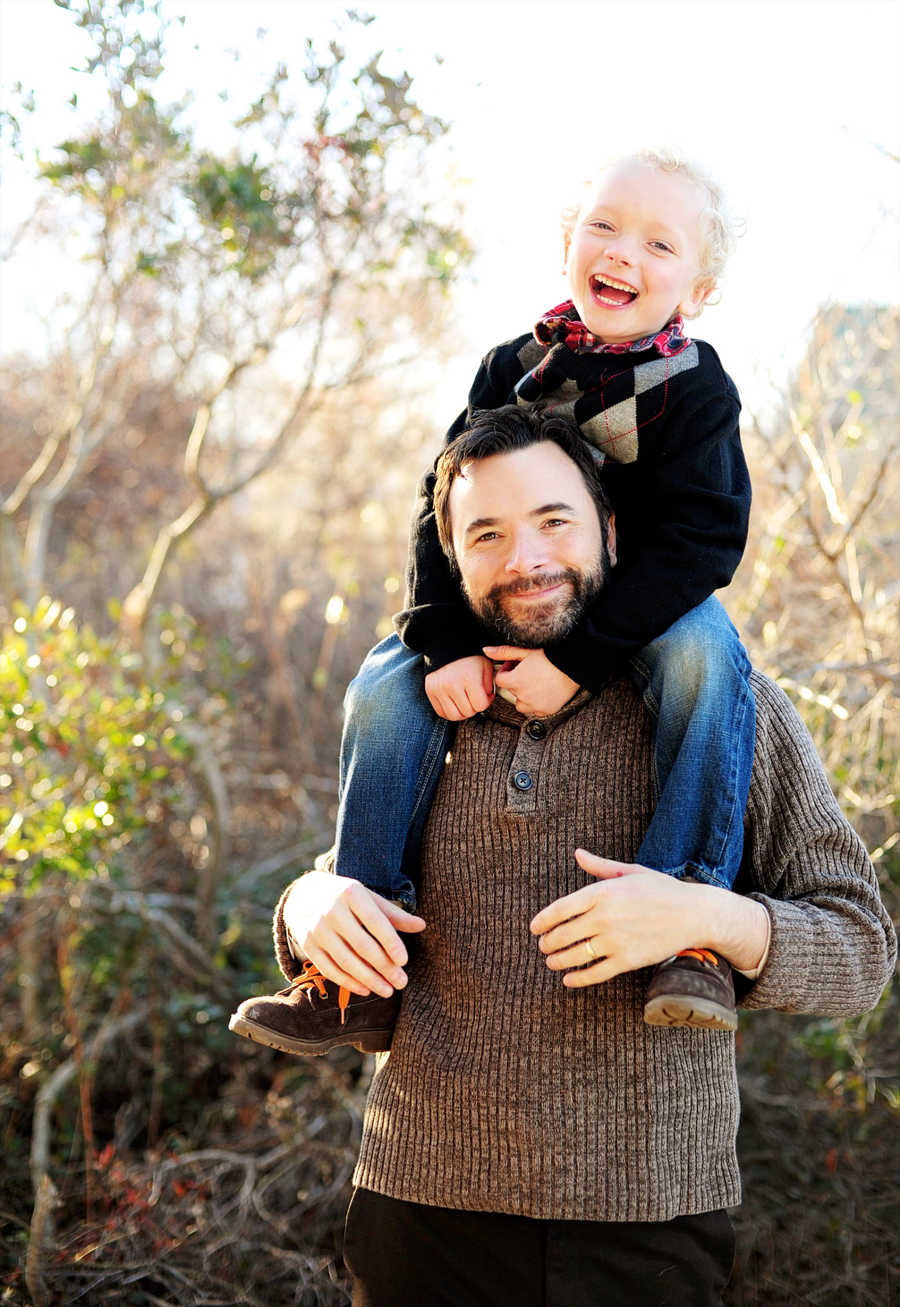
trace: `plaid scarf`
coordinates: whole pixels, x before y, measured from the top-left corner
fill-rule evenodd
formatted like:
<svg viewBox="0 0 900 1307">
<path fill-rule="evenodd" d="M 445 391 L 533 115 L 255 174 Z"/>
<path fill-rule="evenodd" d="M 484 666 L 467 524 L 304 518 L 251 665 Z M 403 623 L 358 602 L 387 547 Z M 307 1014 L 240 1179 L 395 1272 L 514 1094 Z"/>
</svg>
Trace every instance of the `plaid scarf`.
<svg viewBox="0 0 900 1307">
<path fill-rule="evenodd" d="M 678 314 L 658 333 L 638 341 L 615 344 L 605 344 L 597 341 L 580 319 L 571 299 L 552 309 L 539 320 L 534 329 L 534 336 L 545 351 L 543 358 L 516 383 L 515 391 L 519 401 L 528 404 L 544 404 L 554 396 L 560 396 L 568 385 L 574 384 L 582 396 L 595 390 L 598 384 L 593 356 L 602 353 L 621 355 L 653 348 L 665 359 L 683 353 L 692 343 L 683 333 L 683 320 Z M 622 374 L 629 373 L 633 378 L 635 370 L 626 364 Z M 601 407 L 606 408 L 611 396 L 606 391 Z M 600 447 L 603 441 L 590 441 Z"/>
<path fill-rule="evenodd" d="M 578 353 L 600 353 L 621 354 L 655 348 L 662 357 L 670 357 L 680 353 L 692 343 L 685 333 L 682 315 L 676 315 L 660 332 L 635 341 L 610 344 L 599 342 L 580 319 L 572 300 L 568 300 L 544 313 L 535 326 L 533 335 L 540 344 L 550 347 L 561 344 Z"/>
</svg>

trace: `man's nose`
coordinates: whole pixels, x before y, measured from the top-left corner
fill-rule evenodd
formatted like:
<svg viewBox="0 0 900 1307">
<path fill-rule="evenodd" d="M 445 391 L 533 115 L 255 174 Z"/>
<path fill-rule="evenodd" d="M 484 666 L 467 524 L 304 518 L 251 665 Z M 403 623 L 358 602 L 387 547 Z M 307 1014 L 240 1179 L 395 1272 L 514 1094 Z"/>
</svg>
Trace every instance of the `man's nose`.
<svg viewBox="0 0 900 1307">
<path fill-rule="evenodd" d="M 518 574 L 528 574 L 547 566 L 549 561 L 546 545 L 540 534 L 531 530 L 522 530 L 515 533 L 510 542 L 510 546 L 505 565 L 507 571 Z"/>
</svg>

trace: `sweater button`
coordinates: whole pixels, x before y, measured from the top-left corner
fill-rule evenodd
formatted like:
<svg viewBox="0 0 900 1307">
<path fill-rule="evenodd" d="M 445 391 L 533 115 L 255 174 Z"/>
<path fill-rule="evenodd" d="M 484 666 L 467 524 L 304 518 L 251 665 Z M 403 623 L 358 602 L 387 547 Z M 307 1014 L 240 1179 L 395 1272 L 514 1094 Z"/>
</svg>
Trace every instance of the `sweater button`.
<svg viewBox="0 0 900 1307">
<path fill-rule="evenodd" d="M 540 720 L 531 720 L 526 727 L 526 732 L 529 737 L 535 740 L 543 739 L 547 733 L 545 725 Z"/>
<path fill-rule="evenodd" d="M 516 773 L 514 777 L 514 786 L 521 791 L 529 791 L 533 784 L 533 780 L 531 776 L 528 772 L 523 770 Z"/>
</svg>

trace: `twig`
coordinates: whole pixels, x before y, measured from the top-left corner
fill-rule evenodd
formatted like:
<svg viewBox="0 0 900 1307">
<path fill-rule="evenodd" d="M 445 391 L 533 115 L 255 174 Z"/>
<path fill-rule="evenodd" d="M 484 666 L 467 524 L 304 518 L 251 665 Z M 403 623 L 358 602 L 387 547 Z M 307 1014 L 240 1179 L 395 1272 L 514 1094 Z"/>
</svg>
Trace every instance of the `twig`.
<svg viewBox="0 0 900 1307">
<path fill-rule="evenodd" d="M 94 1213 L 94 1178 L 93 1163 L 96 1152 L 91 1101 L 92 1076 L 87 1072 L 84 1056 L 84 1045 L 73 998 L 73 968 L 69 959 L 69 944 L 75 929 L 74 912 L 65 914 L 64 926 L 57 949 L 58 968 L 66 1022 L 72 1042 L 78 1080 L 81 1121 L 85 1154 L 85 1192 L 87 1220 L 92 1221 Z"/>
<path fill-rule="evenodd" d="M 208 952 L 163 908 L 151 905 L 150 897 L 133 890 L 122 890 L 114 884 L 96 881 L 91 886 L 92 890 L 106 889 L 112 892 L 111 910 L 124 906 L 133 911 L 157 930 L 157 941 L 179 970 L 192 979 L 208 982 L 227 1003 L 235 997 L 233 989 Z"/>
<path fill-rule="evenodd" d="M 34 1307 L 49 1307 L 50 1299 L 43 1271 L 45 1253 L 52 1238 L 52 1214 L 59 1205 L 59 1193 L 49 1175 L 43 1174 L 38 1189 L 30 1229 L 30 1239 L 25 1268 L 26 1283 L 34 1301 Z"/>
<path fill-rule="evenodd" d="M 239 874 L 233 882 L 233 888 L 239 892 L 244 892 L 254 887 L 257 881 L 265 877 L 279 873 L 302 859 L 306 861 L 313 852 L 321 849 L 321 841 L 317 835 L 313 835 L 251 866 Z"/>
<path fill-rule="evenodd" d="M 198 771 L 212 809 L 213 817 L 212 835 L 207 862 L 198 874 L 198 900 L 197 931 L 200 941 L 208 951 L 212 948 L 216 939 L 215 905 L 216 896 L 228 850 L 228 833 L 231 822 L 231 807 L 223 773 L 205 726 L 196 720 L 189 719 L 182 722 L 182 733 L 191 745 Z"/>
<path fill-rule="evenodd" d="M 38 1194 L 43 1180 L 49 1173 L 50 1116 L 58 1096 L 75 1075 L 77 1070 L 76 1059 L 72 1057 L 57 1067 L 37 1095 L 35 1103 L 30 1160 L 31 1177 L 34 1194 Z M 139 1008 L 126 1015 L 105 1021 L 98 1030 L 89 1048 L 86 1060 L 92 1064 L 98 1061 L 108 1040 L 143 1021 L 146 1015 L 144 1009 Z"/>
</svg>

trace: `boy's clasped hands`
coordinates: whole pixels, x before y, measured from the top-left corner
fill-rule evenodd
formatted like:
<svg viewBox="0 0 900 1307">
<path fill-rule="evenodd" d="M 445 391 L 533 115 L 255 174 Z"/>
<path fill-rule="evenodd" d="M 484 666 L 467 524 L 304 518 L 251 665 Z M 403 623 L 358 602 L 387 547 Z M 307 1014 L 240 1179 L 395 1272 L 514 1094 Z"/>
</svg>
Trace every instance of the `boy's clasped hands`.
<svg viewBox="0 0 900 1307">
<path fill-rule="evenodd" d="M 519 713 L 527 717 L 549 717 L 560 711 L 579 690 L 579 684 L 550 662 L 542 649 L 525 649 L 507 645 L 485 646 L 484 654 L 458 659 L 427 675 L 425 679 L 426 694 L 435 712 L 448 721 L 462 721 L 485 710 L 491 703 L 496 692 L 505 691 L 512 695 Z"/>
</svg>

